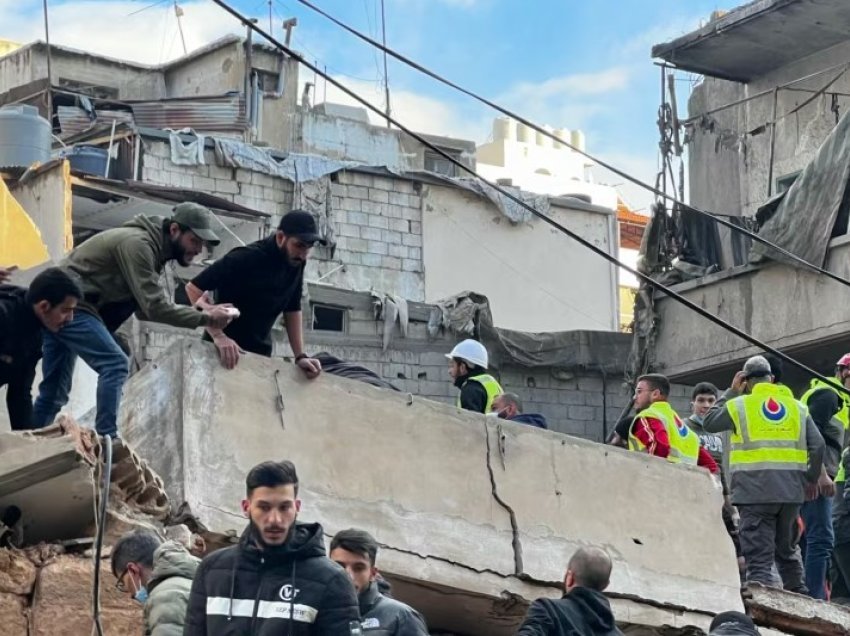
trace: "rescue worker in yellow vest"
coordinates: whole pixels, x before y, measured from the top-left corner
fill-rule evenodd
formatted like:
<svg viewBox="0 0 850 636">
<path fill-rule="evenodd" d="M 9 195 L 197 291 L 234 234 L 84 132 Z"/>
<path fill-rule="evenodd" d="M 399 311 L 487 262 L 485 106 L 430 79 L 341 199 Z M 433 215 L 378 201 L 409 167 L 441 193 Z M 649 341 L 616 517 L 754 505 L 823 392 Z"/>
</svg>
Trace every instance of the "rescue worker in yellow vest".
<svg viewBox="0 0 850 636">
<path fill-rule="evenodd" d="M 699 438 L 675 412 L 667 401 L 670 390 L 669 380 L 661 374 L 648 374 L 638 378 L 634 398 L 634 407 L 637 411 L 628 434 L 630 450 L 649 454 L 666 459 L 671 462 L 698 465 L 708 469 L 713 475 L 719 475 L 719 468 L 709 452 L 701 443 Z"/>
<path fill-rule="evenodd" d="M 755 356 L 747 360 L 742 370 L 735 375 L 731 386 L 704 418 L 704 428 L 710 432 L 729 431 L 729 470 L 732 499 L 740 514 L 739 536 L 747 571 L 745 580 L 771 586 L 779 586 L 772 571 L 775 564 L 786 590 L 806 594 L 801 554 L 797 542 L 797 519 L 802 503 L 816 494 L 824 457 L 824 442 L 805 406 L 796 400 L 788 388 L 774 385 L 770 364 L 763 356 Z"/>
<path fill-rule="evenodd" d="M 835 492 L 834 480 L 838 472 L 848 424 L 848 407 L 850 396 L 841 387 L 850 387 L 850 354 L 845 354 L 836 364 L 835 377 L 828 383 L 816 378 L 811 381 L 810 387 L 801 397 L 825 442 L 824 466 L 821 478 L 822 485 L 818 497 L 805 503 L 801 511 L 805 529 L 801 544 L 807 586 L 812 597 L 826 601 L 826 580 L 835 538 L 832 518 L 833 499 Z"/>
<path fill-rule="evenodd" d="M 459 408 L 485 414 L 490 412 L 495 398 L 503 392 L 501 387 L 496 379 L 488 373 L 489 357 L 486 349 L 479 341 L 468 339 L 457 344 L 447 356 L 449 373 L 453 381 L 454 385 L 461 390 L 456 404 Z"/>
<path fill-rule="evenodd" d="M 850 449 L 845 449 L 842 454 L 839 470 L 835 480 L 836 492 L 834 497 L 833 516 L 835 539 L 833 558 L 833 569 L 831 602 L 850 606 L 850 486 L 845 478 L 850 470 Z"/>
</svg>

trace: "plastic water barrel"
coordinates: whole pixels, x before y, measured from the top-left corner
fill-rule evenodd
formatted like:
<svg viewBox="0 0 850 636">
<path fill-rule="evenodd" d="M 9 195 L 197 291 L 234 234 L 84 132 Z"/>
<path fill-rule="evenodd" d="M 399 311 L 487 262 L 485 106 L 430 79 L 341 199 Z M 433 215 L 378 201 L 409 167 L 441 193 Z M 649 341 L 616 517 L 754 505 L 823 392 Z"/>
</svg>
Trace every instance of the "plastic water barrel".
<svg viewBox="0 0 850 636">
<path fill-rule="evenodd" d="M 512 141 L 516 139 L 516 121 L 507 117 L 500 117 L 493 120 L 493 136 L 494 140 L 508 140 Z"/>
<path fill-rule="evenodd" d="M 51 159 L 51 128 L 49 122 L 40 116 L 37 108 L 29 105 L 11 105 L 0 108 L 0 168 L 21 167 L 26 168 L 37 162 L 45 163 Z"/>
<path fill-rule="evenodd" d="M 94 146 L 79 145 L 73 147 L 66 155 L 70 163 L 72 169 L 81 172 L 98 176 L 105 176 L 105 172 L 107 164 L 108 150 Z"/>
</svg>

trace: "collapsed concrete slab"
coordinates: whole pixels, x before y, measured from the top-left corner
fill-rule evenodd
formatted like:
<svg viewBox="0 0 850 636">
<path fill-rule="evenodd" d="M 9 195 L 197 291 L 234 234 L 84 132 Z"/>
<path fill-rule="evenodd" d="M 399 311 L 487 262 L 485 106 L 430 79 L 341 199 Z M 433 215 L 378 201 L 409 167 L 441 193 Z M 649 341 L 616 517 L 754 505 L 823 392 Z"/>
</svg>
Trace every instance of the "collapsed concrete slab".
<svg viewBox="0 0 850 636">
<path fill-rule="evenodd" d="M 654 628 L 706 628 L 713 614 L 730 609 L 742 610 L 736 559 L 720 515 L 721 497 L 706 472 L 551 432 L 489 419 L 441 404 L 326 375 L 311 383 L 286 361 L 246 355 L 233 372 L 222 369 L 211 346 L 187 339 L 128 382 L 119 426 L 122 434 L 163 478 L 172 502 L 187 502 L 201 523 L 215 532 L 241 531 L 245 523 L 239 507 L 246 472 L 261 460 L 288 458 L 296 463 L 302 483 L 303 518 L 321 521 L 328 535 L 346 527 L 362 527 L 375 535 L 383 546 L 378 564 L 397 585 L 397 596 L 424 611 L 432 629 L 493 636 L 512 634 L 531 598 L 558 595 L 567 557 L 580 545 L 604 545 L 615 561 L 610 594 L 617 617 L 624 624 Z"/>
<path fill-rule="evenodd" d="M 748 584 L 745 594 L 745 605 L 756 623 L 762 625 L 767 625 L 781 629 L 786 633 L 798 636 L 850 636 L 850 608 L 830 603 L 815 600 L 809 597 L 756 584 Z"/>
</svg>

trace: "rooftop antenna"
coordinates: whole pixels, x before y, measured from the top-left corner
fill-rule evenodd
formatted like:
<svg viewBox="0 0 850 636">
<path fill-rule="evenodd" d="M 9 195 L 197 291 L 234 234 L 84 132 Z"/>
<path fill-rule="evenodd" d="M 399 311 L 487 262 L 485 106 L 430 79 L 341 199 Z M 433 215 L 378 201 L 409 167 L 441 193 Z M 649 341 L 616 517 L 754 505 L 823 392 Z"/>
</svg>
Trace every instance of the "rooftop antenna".
<svg viewBox="0 0 850 636">
<path fill-rule="evenodd" d="M 183 9 L 178 5 L 177 0 L 174 0 L 174 7 L 175 13 L 177 20 L 178 28 L 181 38 L 184 56 L 188 54 L 188 52 L 181 20 L 184 14 Z"/>
<path fill-rule="evenodd" d="M 297 18 L 293 17 L 283 21 L 282 27 L 285 31 L 285 43 L 286 47 L 290 46 L 293 28 L 297 26 L 298 22 Z"/>
</svg>

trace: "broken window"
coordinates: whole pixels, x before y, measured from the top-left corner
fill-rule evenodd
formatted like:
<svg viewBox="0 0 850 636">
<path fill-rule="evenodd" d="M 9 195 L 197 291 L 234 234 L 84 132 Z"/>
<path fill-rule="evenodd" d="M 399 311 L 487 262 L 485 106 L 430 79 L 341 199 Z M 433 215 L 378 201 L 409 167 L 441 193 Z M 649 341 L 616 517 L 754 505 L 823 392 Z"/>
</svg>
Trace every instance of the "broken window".
<svg viewBox="0 0 850 636">
<path fill-rule="evenodd" d="M 452 177 L 458 176 L 458 170 L 457 166 L 441 155 L 433 151 L 426 150 L 424 156 L 424 170 Z M 459 151 L 449 149 L 440 148 L 447 154 L 460 162 L 461 154 Z"/>
<path fill-rule="evenodd" d="M 346 320 L 346 309 L 334 306 L 312 303 L 312 329 L 316 330 L 340 332 L 345 332 Z"/>
</svg>

